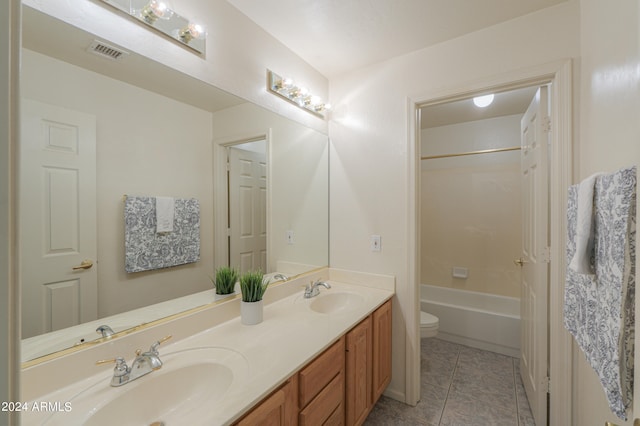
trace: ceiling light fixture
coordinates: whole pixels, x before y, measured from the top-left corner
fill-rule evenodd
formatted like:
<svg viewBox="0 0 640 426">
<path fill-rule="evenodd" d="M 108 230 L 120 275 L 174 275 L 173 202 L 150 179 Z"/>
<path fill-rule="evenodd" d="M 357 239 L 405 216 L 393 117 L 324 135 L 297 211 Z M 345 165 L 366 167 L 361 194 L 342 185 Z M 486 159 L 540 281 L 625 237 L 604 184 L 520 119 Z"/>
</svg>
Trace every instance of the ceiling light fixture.
<svg viewBox="0 0 640 426">
<path fill-rule="evenodd" d="M 484 108 L 488 106 L 493 102 L 494 98 L 494 94 L 488 94 L 490 95 L 478 96 L 473 98 L 473 102 L 476 106 L 480 108 Z"/>
<path fill-rule="evenodd" d="M 331 109 L 331 105 L 323 102 L 319 96 L 313 94 L 305 87 L 299 86 L 290 78 L 284 78 L 267 69 L 267 90 L 272 93 L 277 95 L 316 115 L 323 117 Z"/>
</svg>

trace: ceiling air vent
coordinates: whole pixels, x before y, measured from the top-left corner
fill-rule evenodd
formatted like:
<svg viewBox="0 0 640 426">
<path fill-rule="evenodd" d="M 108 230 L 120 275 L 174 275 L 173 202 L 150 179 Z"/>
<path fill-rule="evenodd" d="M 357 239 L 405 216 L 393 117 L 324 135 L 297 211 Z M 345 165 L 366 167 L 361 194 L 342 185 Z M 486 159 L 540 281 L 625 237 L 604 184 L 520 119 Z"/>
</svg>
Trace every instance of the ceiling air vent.
<svg viewBox="0 0 640 426">
<path fill-rule="evenodd" d="M 98 40 L 94 40 L 91 44 L 87 49 L 87 51 L 103 57 L 105 57 L 114 60 L 119 60 L 124 58 L 129 53 L 120 49 L 107 44 Z"/>
</svg>

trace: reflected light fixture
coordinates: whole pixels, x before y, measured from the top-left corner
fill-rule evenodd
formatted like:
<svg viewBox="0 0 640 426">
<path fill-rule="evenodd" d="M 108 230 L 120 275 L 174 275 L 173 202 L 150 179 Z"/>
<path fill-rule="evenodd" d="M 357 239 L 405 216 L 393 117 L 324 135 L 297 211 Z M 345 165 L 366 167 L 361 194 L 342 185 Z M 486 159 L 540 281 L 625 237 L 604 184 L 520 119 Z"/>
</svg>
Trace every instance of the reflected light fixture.
<svg viewBox="0 0 640 426">
<path fill-rule="evenodd" d="M 494 98 L 494 94 L 488 94 L 490 95 L 478 96 L 473 98 L 473 102 L 476 106 L 480 108 L 484 108 L 488 106 L 493 102 Z"/>
<path fill-rule="evenodd" d="M 100 0 L 123 12 L 161 33 L 203 55 L 206 49 L 206 39 L 207 35 L 205 27 L 197 23 L 182 16 L 173 9 L 170 0 Z"/>
<path fill-rule="evenodd" d="M 147 5 L 142 8 L 140 12 L 140 17 L 148 24 L 152 25 L 159 19 L 166 20 L 170 19 L 174 12 L 172 10 L 167 2 L 160 0 L 151 0 Z"/>
<path fill-rule="evenodd" d="M 299 86 L 290 78 L 285 78 L 267 69 L 267 89 L 272 93 L 277 95 L 318 116 L 323 117 L 331 108 L 330 103 L 324 103 L 320 97 L 311 93 L 307 87 Z"/>
<path fill-rule="evenodd" d="M 187 26 L 179 30 L 178 35 L 181 40 L 185 43 L 190 43 L 193 39 L 197 39 L 201 40 L 205 38 L 206 34 L 206 29 L 201 25 L 194 23 L 190 22 Z"/>
</svg>

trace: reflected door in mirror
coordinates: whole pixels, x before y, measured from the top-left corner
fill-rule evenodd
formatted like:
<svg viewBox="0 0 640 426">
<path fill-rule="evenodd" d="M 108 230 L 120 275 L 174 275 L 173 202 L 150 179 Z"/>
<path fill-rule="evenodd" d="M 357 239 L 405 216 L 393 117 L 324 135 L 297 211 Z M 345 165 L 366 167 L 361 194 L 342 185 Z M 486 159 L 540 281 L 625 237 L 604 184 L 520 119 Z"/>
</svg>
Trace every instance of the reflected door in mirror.
<svg viewBox="0 0 640 426">
<path fill-rule="evenodd" d="M 20 168 L 20 207 L 22 314 L 22 337 L 28 337 L 64 328 L 97 318 L 97 271 L 93 264 L 96 257 L 96 120 L 95 116 L 23 98 L 21 137 Z"/>
<path fill-rule="evenodd" d="M 264 153 L 245 150 L 232 146 L 229 150 L 229 190 L 230 252 L 230 265 L 239 269 L 241 273 L 258 270 L 267 272 L 266 203 L 267 180 L 266 175 L 266 158 Z"/>
</svg>

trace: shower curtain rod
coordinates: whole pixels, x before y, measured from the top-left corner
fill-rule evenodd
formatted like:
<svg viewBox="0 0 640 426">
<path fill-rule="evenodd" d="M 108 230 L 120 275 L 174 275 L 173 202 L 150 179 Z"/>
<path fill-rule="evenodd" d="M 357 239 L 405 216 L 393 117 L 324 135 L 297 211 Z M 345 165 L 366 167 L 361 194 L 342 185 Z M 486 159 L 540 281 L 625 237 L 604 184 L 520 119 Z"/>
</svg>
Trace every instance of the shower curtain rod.
<svg viewBox="0 0 640 426">
<path fill-rule="evenodd" d="M 435 159 L 442 158 L 454 157 L 481 154 L 493 153 L 511 151 L 519 150 L 522 148 L 518 146 L 516 147 L 500 148 L 483 150 L 473 151 L 460 153 L 439 155 L 429 156 L 425 156 L 421 157 L 421 160 Z"/>
</svg>

